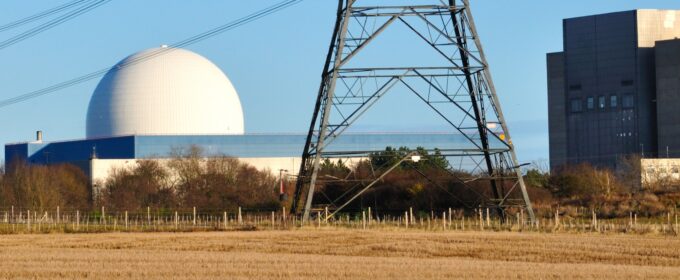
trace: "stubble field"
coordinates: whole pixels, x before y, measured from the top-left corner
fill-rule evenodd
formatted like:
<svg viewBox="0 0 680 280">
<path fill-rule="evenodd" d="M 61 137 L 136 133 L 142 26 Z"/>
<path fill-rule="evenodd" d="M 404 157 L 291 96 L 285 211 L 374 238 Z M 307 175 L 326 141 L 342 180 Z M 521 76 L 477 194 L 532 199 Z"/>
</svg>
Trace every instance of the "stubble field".
<svg viewBox="0 0 680 280">
<path fill-rule="evenodd" d="M 38 234 L 0 235 L 0 278 L 41 279 L 69 279 L 80 278 L 103 279 L 307 279 L 373 279 L 516 278 L 565 279 L 582 278 L 660 278 L 677 279 L 680 275 L 680 238 L 666 236 L 584 234 L 556 234 L 501 232 L 437 232 L 397 230 L 329 230 L 304 229 L 285 231 L 170 233 Z"/>
</svg>

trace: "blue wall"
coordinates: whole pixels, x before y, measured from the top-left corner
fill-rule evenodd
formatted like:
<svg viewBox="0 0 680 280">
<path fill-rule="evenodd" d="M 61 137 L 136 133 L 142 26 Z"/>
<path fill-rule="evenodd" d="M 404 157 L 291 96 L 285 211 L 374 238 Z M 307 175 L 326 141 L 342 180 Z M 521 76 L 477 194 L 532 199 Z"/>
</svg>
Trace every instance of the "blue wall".
<svg viewBox="0 0 680 280">
<path fill-rule="evenodd" d="M 134 158 L 135 140 L 133 136 L 120 137 L 84 140 L 43 143 L 34 142 L 15 144 L 5 146 L 5 158 L 9 164 L 14 160 L 22 160 L 29 163 L 40 164 L 64 163 L 77 161 L 88 160 L 96 150 L 97 157 L 108 159 L 117 159 Z"/>
<path fill-rule="evenodd" d="M 46 164 L 72 162 L 88 160 L 96 150 L 97 158 L 104 159 L 159 158 L 169 157 L 175 152 L 187 149 L 194 145 L 200 147 L 206 156 L 223 155 L 245 158 L 260 157 L 296 157 L 301 156 L 306 136 L 300 134 L 278 135 L 266 135 L 198 135 L 156 136 L 131 136 L 45 143 L 34 142 L 15 144 L 9 144 L 5 146 L 5 158 L 9 162 L 14 159 L 19 159 L 36 164 Z M 474 148 L 469 141 L 459 134 L 450 134 L 404 133 L 382 134 L 345 134 L 339 137 L 326 148 L 325 152 L 344 151 L 372 151 L 383 150 L 386 146 L 398 147 L 405 146 L 413 149 L 419 146 L 436 147 L 443 150 L 449 149 Z M 501 145 L 499 141 L 492 141 L 491 146 L 497 148 Z"/>
</svg>

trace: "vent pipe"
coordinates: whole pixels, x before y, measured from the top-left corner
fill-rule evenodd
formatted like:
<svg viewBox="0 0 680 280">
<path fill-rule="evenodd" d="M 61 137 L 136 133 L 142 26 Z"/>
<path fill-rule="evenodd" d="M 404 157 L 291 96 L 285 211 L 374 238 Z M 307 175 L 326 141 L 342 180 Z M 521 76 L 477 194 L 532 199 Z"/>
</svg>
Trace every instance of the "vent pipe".
<svg viewBox="0 0 680 280">
<path fill-rule="evenodd" d="M 41 142 L 42 142 L 43 138 L 43 134 L 42 131 L 38 130 L 37 132 L 36 130 L 36 141 Z"/>
</svg>

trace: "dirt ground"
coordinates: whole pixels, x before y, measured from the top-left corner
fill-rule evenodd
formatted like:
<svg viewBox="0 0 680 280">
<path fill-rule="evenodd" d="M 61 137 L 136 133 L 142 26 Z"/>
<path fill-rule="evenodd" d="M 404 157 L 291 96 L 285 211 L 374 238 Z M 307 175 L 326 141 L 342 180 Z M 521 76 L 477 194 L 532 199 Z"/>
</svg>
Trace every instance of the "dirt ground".
<svg viewBox="0 0 680 280">
<path fill-rule="evenodd" d="M 580 234 L 556 234 L 495 232 L 438 232 L 395 230 L 326 230 L 304 229 L 289 231 L 171 233 L 39 234 L 0 235 L 0 278 L 39 279 L 69 279 L 80 278 L 103 279 L 316 279 L 381 279 L 514 278 L 566 279 L 581 278 L 658 278 L 677 279 L 680 275 L 680 237 L 663 236 Z"/>
</svg>

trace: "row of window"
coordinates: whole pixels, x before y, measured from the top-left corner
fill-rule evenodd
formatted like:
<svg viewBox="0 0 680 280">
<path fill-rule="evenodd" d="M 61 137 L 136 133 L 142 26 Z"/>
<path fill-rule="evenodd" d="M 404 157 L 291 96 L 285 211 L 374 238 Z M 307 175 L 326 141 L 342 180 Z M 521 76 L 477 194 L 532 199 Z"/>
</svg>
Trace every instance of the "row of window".
<svg viewBox="0 0 680 280">
<path fill-rule="evenodd" d="M 577 91 L 582 90 L 582 85 L 580 84 L 570 84 L 569 87 L 568 87 L 570 91 Z M 634 85 L 634 81 L 629 79 L 627 80 L 621 80 L 621 86 L 625 87 L 632 86 Z"/>
<path fill-rule="evenodd" d="M 602 95 L 597 97 L 597 104 L 595 102 L 595 97 L 591 96 L 587 97 L 585 101 L 585 106 L 587 110 L 594 110 L 597 105 L 597 109 L 604 110 L 608 107 L 614 109 L 619 107 L 619 101 L 617 95 L 610 95 L 608 105 L 606 96 Z M 574 113 L 583 112 L 583 102 L 581 98 L 572 98 L 570 101 L 570 111 Z M 620 106 L 623 108 L 634 108 L 634 96 L 631 94 L 625 94 L 622 98 Z"/>
</svg>

